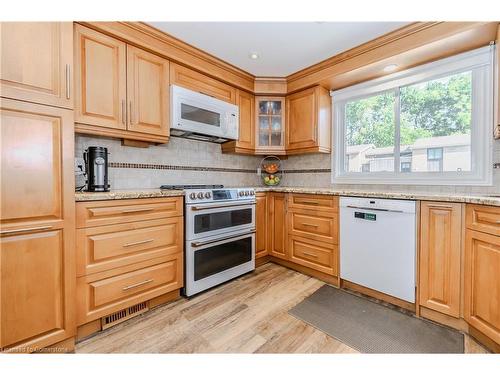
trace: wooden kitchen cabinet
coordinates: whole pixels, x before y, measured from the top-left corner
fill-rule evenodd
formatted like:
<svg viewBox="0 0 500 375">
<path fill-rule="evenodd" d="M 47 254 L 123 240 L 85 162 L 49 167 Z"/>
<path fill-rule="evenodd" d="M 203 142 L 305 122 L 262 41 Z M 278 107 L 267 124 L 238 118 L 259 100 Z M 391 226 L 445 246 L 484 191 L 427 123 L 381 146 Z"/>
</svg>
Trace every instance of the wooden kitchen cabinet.
<svg viewBox="0 0 500 375">
<path fill-rule="evenodd" d="M 461 273 L 461 266 L 462 222 L 462 204 L 441 202 L 425 202 L 421 203 L 420 224 L 420 262 L 419 283 L 420 305 L 439 312 L 456 318 L 460 317 Z"/>
<path fill-rule="evenodd" d="M 228 153 L 251 154 L 255 154 L 255 95 L 239 90 L 237 90 L 236 103 L 239 108 L 239 135 L 238 140 L 226 142 L 221 145 L 222 152 Z"/>
<path fill-rule="evenodd" d="M 127 99 L 126 44 L 118 40 L 80 25 L 75 25 L 74 39 L 75 49 L 75 122 L 97 126 L 103 128 L 126 130 L 127 126 L 127 116 L 126 111 Z"/>
<path fill-rule="evenodd" d="M 168 137 L 169 135 L 169 105 L 170 101 L 169 78 L 169 61 L 145 51 L 131 46 L 127 46 L 127 96 L 129 105 L 127 130 Z"/>
<path fill-rule="evenodd" d="M 255 100 L 256 106 L 256 121 L 255 125 L 256 129 L 255 152 L 257 154 L 262 154 L 285 155 L 285 99 L 282 97 L 261 97 L 257 96 Z"/>
<path fill-rule="evenodd" d="M 73 160 L 74 148 L 73 115 L 70 110 L 8 99 L 0 99 L 1 178 L 1 208 L 0 287 L 0 348 L 7 350 L 30 352 L 70 338 L 75 335 L 74 307 L 75 303 L 75 284 L 74 233 L 75 221 Z"/>
<path fill-rule="evenodd" d="M 288 258 L 286 235 L 286 193 L 279 193 L 273 192 L 268 194 L 268 206 L 269 204 L 268 218 L 269 222 L 268 227 L 269 228 L 268 245 L 269 254 L 278 258 L 284 259 Z"/>
<path fill-rule="evenodd" d="M 470 210 L 475 210 L 477 206 L 467 204 L 467 210 L 465 250 L 464 284 L 464 317 L 471 327 L 476 329 L 494 342 L 500 349 L 500 236 L 470 229 L 472 225 L 470 221 Z M 490 215 L 496 210 L 496 222 L 500 222 L 500 207 L 487 207 Z"/>
<path fill-rule="evenodd" d="M 0 22 L 0 29 L 1 52 L 0 87 L 1 96 L 4 97 L 42 104 L 67 108 L 73 108 L 72 82 L 73 56 L 73 27 L 71 22 Z"/>
<path fill-rule="evenodd" d="M 499 49 L 500 41 L 500 23 L 497 29 L 496 46 L 496 80 L 495 84 L 496 98 L 496 124 L 494 133 L 495 139 L 500 139 L 500 47 Z"/>
<path fill-rule="evenodd" d="M 255 259 L 268 255 L 267 247 L 268 243 L 268 218 L 267 214 L 268 210 L 268 203 L 267 194 L 264 192 L 256 192 L 256 210 L 255 214 L 256 218 L 256 236 Z"/>
<path fill-rule="evenodd" d="M 286 97 L 286 117 L 285 146 L 287 154 L 294 154 L 314 152 L 330 153 L 331 149 L 331 100 L 328 90 L 319 86 L 318 86 L 292 94 Z"/>
<path fill-rule="evenodd" d="M 161 296 L 170 300 L 179 296 L 179 291 L 183 284 L 184 219 L 183 214 L 183 196 L 175 197 L 78 202 L 76 209 L 77 235 L 76 251 L 77 287 L 76 293 L 77 307 L 77 324 L 80 330 L 81 326 L 103 318 L 118 319 L 125 319 L 130 316 L 124 309 L 137 309 L 139 304 L 147 306 L 150 300 Z M 166 296 L 169 292 L 174 294 Z"/>
<path fill-rule="evenodd" d="M 77 132 L 159 143 L 167 143 L 169 136 L 169 61 L 160 57 L 88 28 L 77 24 L 74 33 L 75 57 L 75 119 Z"/>
<path fill-rule="evenodd" d="M 170 74 L 171 84 L 183 87 L 233 104 L 237 104 L 236 99 L 237 99 L 236 88 L 188 68 L 175 63 L 171 63 L 170 68 Z"/>
</svg>

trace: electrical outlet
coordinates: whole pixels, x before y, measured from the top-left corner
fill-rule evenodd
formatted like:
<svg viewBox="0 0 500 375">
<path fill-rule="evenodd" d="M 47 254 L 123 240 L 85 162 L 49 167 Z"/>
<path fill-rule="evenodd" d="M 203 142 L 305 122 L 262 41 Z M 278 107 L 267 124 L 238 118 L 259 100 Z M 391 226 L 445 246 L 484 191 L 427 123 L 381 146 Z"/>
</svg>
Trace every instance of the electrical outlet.
<svg viewBox="0 0 500 375">
<path fill-rule="evenodd" d="M 85 163 L 83 158 L 75 157 L 74 164 L 74 172 L 77 173 L 81 173 L 85 172 Z"/>
</svg>

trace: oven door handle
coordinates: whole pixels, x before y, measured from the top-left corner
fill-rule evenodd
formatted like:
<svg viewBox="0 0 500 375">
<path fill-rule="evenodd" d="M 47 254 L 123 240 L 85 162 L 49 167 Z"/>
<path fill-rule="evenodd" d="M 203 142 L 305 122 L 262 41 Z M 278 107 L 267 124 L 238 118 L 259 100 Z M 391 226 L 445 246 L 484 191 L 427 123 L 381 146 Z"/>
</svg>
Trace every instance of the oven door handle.
<svg viewBox="0 0 500 375">
<path fill-rule="evenodd" d="M 192 206 L 191 209 L 193 211 L 199 211 L 204 210 L 221 208 L 232 207 L 238 207 L 238 206 L 242 207 L 254 205 L 257 201 L 249 201 L 243 204 L 240 202 L 231 204 L 215 205 L 210 205 L 196 206 Z"/>
<path fill-rule="evenodd" d="M 252 230 L 247 232 L 238 234 L 216 239 L 214 239 L 206 241 L 201 241 L 193 242 L 192 241 L 191 246 L 195 248 L 200 247 L 205 245 L 223 241 L 226 240 L 243 236 L 257 232 L 255 231 L 257 230 Z"/>
</svg>

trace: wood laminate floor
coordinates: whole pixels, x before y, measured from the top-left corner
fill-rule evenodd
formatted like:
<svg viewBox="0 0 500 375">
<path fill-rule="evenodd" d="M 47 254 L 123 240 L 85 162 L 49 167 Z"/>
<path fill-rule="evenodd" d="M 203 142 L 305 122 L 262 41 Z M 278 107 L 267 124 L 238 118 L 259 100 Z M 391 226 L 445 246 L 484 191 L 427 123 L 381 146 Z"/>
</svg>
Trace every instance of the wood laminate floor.
<svg viewBox="0 0 500 375">
<path fill-rule="evenodd" d="M 76 353 L 357 353 L 355 350 L 286 313 L 290 308 L 325 284 L 316 279 L 272 263 L 260 267 L 254 272 L 189 299 L 183 298 L 155 309 L 95 335 L 77 344 Z M 484 349 L 473 340 L 466 335 L 465 344 L 466 352 L 485 353 Z"/>
</svg>

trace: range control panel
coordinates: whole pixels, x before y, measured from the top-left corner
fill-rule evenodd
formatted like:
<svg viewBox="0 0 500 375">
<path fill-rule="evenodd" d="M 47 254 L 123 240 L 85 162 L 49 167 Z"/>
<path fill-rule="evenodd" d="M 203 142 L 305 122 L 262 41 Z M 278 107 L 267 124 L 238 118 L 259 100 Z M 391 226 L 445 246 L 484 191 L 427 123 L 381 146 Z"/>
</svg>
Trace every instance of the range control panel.
<svg viewBox="0 0 500 375">
<path fill-rule="evenodd" d="M 186 203 L 205 203 L 225 201 L 255 200 L 255 190 L 251 188 L 236 188 L 234 189 L 202 189 L 190 190 L 186 191 L 185 195 Z"/>
</svg>

